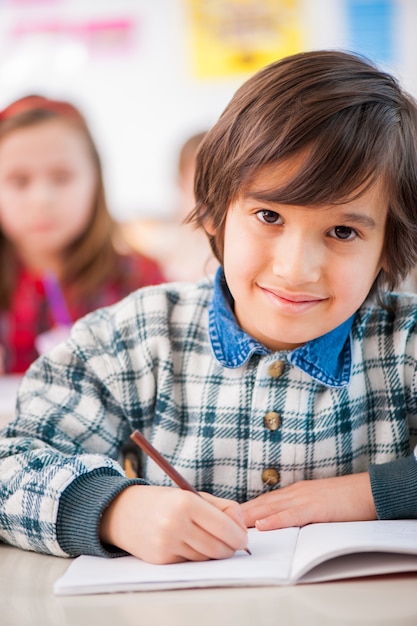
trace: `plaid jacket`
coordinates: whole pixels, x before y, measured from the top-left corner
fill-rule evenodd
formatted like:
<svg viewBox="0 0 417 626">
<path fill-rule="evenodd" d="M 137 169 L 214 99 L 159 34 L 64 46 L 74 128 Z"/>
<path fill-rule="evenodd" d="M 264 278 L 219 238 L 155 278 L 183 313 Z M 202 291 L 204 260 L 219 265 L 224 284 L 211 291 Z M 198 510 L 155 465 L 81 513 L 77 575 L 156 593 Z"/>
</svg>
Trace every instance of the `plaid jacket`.
<svg viewBox="0 0 417 626">
<path fill-rule="evenodd" d="M 102 511 L 121 489 L 132 483 L 119 464 L 121 449 L 132 429 L 139 428 L 196 488 L 243 502 L 267 490 L 261 475 L 267 467 L 279 472 L 279 487 L 298 481 L 370 470 L 379 517 L 417 517 L 417 462 L 412 452 L 417 436 L 417 335 L 417 296 L 390 295 L 390 312 L 366 302 L 353 318 L 327 336 L 291 352 L 272 353 L 241 331 L 234 320 L 220 276 L 213 287 L 211 279 L 195 285 L 172 284 L 143 288 L 112 307 L 99 310 L 74 324 L 71 338 L 34 363 L 26 375 L 19 394 L 17 418 L 0 440 L 0 538 L 14 545 L 59 555 L 86 553 L 108 554 L 98 541 L 97 530 Z M 161 485 L 172 484 L 152 461 L 144 462 L 144 480 Z"/>
</svg>

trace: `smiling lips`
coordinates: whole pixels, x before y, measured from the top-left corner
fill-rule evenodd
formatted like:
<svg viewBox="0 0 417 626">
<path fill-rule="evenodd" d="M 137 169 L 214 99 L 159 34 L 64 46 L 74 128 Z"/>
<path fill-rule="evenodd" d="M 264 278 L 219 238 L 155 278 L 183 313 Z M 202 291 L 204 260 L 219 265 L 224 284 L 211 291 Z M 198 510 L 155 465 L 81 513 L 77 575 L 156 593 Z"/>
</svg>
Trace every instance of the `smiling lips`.
<svg viewBox="0 0 417 626">
<path fill-rule="evenodd" d="M 260 287 L 263 292 L 273 304 L 276 307 L 283 311 L 293 313 L 302 313 L 313 308 L 325 300 L 327 298 L 323 298 L 306 294 L 291 294 L 270 289 L 264 287 Z"/>
</svg>

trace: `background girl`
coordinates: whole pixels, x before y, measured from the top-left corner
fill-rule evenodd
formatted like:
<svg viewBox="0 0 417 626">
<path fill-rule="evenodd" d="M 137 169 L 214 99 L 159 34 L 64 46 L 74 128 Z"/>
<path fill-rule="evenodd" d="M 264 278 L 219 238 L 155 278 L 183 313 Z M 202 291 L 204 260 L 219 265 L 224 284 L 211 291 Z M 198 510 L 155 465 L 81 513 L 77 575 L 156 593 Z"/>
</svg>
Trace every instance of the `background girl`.
<svg viewBox="0 0 417 626">
<path fill-rule="evenodd" d="M 136 288 L 164 281 L 162 272 L 155 261 L 139 253 L 123 252 L 115 247 L 116 229 L 107 207 L 100 158 L 84 117 L 72 104 L 39 96 L 27 96 L 13 103 L 0 113 L 0 348 L 2 373 L 23 373 L 38 355 L 41 338 L 51 329 L 64 327 L 94 309 L 114 303 Z M 56 339 L 47 334 L 48 345 L 63 337 L 58 331 Z"/>
</svg>

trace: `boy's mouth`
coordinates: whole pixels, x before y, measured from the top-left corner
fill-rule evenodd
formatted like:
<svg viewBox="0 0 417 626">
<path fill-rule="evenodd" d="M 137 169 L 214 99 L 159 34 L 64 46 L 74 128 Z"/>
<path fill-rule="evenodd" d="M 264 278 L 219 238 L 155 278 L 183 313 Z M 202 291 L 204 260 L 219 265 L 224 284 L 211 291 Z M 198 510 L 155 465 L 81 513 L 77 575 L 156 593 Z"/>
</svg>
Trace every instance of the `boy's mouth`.
<svg viewBox="0 0 417 626">
<path fill-rule="evenodd" d="M 301 313 L 313 308 L 325 300 L 327 299 L 311 294 L 295 293 L 291 293 L 259 286 L 263 292 L 273 304 L 275 306 L 282 310 L 295 313 Z"/>
</svg>

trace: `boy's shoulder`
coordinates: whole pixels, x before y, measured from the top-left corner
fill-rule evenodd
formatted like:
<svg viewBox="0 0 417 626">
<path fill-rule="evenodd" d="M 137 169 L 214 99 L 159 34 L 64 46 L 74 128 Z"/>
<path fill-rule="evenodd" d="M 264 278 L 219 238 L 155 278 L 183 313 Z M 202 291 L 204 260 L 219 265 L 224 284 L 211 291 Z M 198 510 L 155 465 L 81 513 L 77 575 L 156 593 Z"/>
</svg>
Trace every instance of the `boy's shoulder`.
<svg viewBox="0 0 417 626">
<path fill-rule="evenodd" d="M 115 304 L 92 313 L 104 317 L 111 317 L 119 320 L 146 315 L 149 322 L 153 318 L 172 314 L 174 309 L 194 311 L 207 309 L 212 297 L 214 281 L 214 277 L 209 277 L 194 283 L 180 282 L 168 282 L 155 285 L 142 287 L 134 291 Z"/>
<path fill-rule="evenodd" d="M 364 304 L 359 309 L 355 318 L 354 326 L 357 330 L 365 328 L 373 334 L 384 334 L 397 331 L 398 330 L 413 331 L 417 329 L 417 293 L 397 292 L 388 292 L 384 294 L 384 305 L 371 298 L 366 300 Z"/>
<path fill-rule="evenodd" d="M 209 278 L 195 283 L 164 283 L 140 288 L 113 305 L 96 310 L 74 324 L 71 336 L 76 345 L 82 345 L 83 355 L 90 354 L 95 356 L 99 353 L 97 346 L 108 354 L 119 351 L 121 345 L 129 345 L 131 349 L 140 344 L 165 338 L 172 339 L 198 333 L 197 328 L 206 329 L 208 325 L 208 310 L 213 291 L 213 279 Z"/>
<path fill-rule="evenodd" d="M 212 296 L 214 283 L 214 277 L 208 277 L 196 282 L 185 282 L 181 281 L 175 282 L 166 282 L 155 285 L 142 287 L 136 290 L 125 299 L 129 302 L 129 298 L 133 302 L 148 302 L 148 301 L 186 304 L 190 302 L 203 303 L 210 302 Z"/>
</svg>

